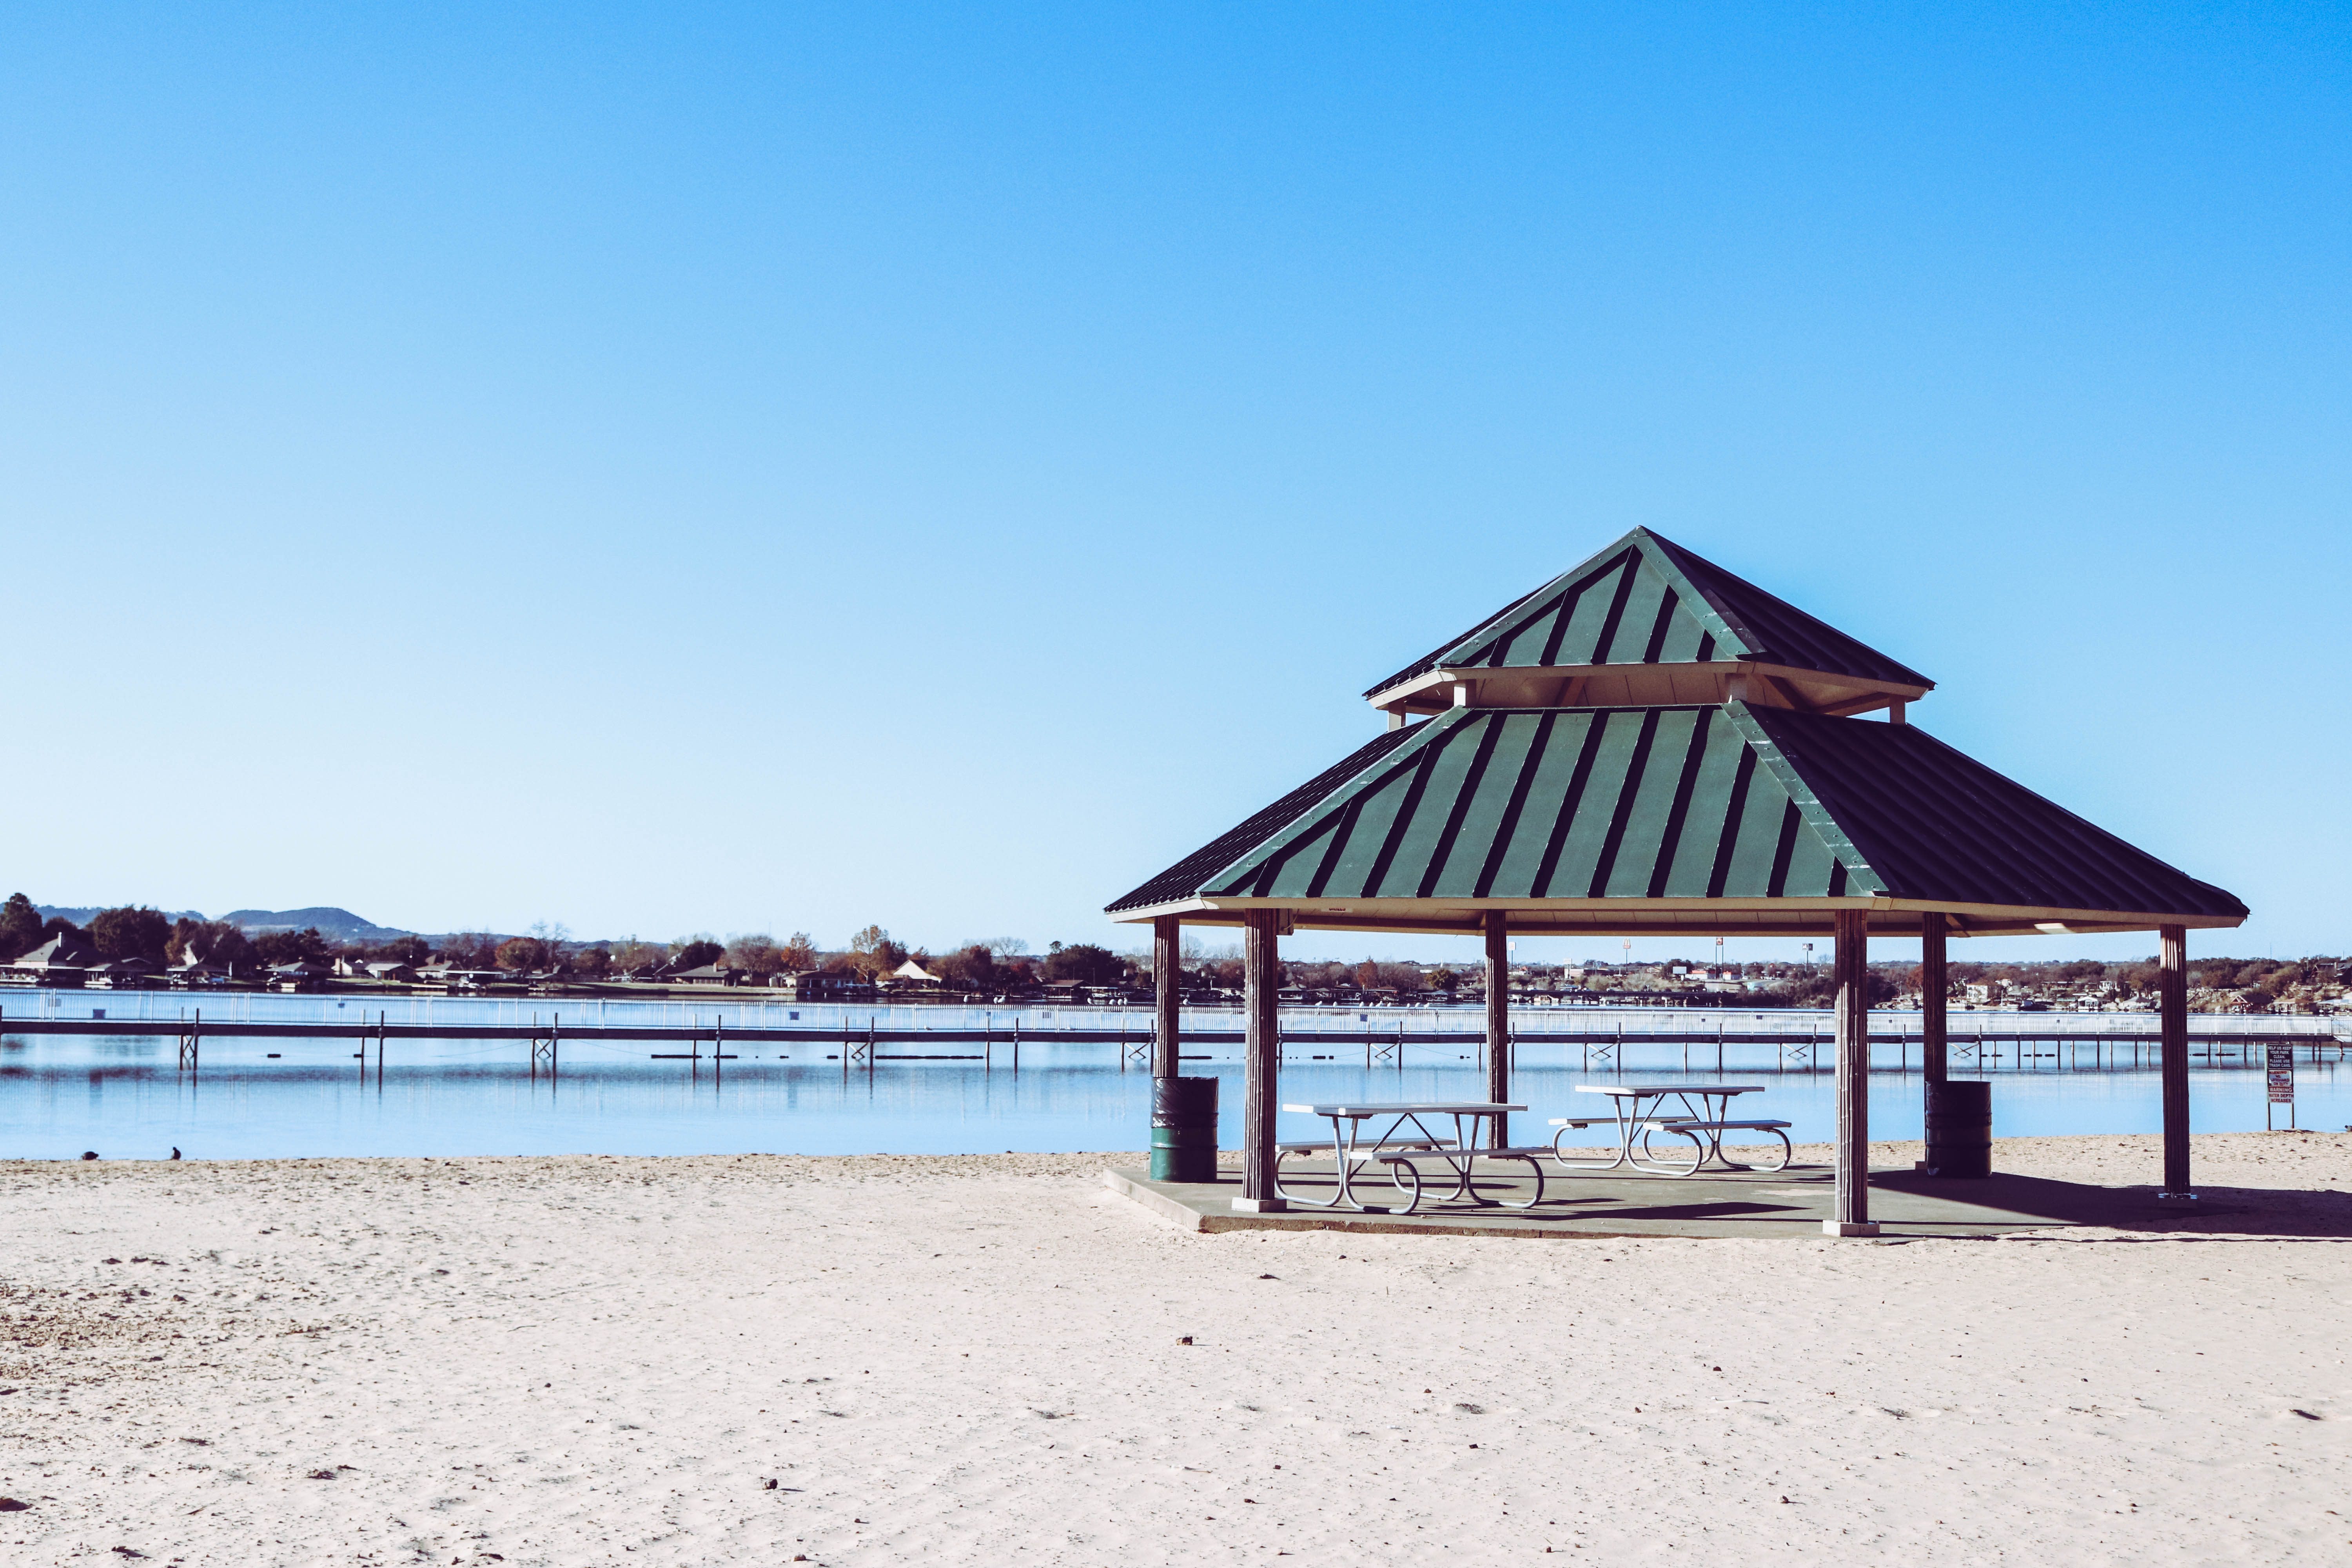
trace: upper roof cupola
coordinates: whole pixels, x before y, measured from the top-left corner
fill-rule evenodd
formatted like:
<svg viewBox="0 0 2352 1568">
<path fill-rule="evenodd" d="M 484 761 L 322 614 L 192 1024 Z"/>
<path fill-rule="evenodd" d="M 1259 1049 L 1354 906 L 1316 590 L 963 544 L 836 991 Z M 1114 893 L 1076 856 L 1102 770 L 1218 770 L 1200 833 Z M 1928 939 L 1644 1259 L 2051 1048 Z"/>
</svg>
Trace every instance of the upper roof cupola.
<svg viewBox="0 0 2352 1568">
<path fill-rule="evenodd" d="M 1896 713 L 1934 687 L 1926 677 L 1647 529 L 1640 528 L 1365 693 L 1395 723 L 1454 706 L 1528 708 L 1613 708 L 1722 702 L 1735 697 L 1755 705 L 1843 716 L 1891 708 Z"/>
</svg>

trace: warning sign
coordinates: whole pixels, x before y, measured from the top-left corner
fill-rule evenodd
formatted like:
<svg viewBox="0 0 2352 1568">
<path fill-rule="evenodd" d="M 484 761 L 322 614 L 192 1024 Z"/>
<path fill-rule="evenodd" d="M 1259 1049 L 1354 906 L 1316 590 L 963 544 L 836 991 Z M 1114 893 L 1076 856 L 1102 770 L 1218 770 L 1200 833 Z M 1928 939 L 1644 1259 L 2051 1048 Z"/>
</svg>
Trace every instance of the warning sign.
<svg viewBox="0 0 2352 1568">
<path fill-rule="evenodd" d="M 2290 1044 L 2269 1044 L 2266 1048 L 2268 1102 L 2292 1104 L 2294 1100 L 2294 1047 Z"/>
</svg>

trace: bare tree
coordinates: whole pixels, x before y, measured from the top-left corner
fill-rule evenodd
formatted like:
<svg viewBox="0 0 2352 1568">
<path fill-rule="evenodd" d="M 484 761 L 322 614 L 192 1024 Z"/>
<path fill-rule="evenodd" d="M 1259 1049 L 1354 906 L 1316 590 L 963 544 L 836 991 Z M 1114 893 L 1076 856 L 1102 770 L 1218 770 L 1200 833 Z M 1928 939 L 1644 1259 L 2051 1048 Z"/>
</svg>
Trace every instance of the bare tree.
<svg viewBox="0 0 2352 1568">
<path fill-rule="evenodd" d="M 635 936 L 612 944 L 611 954 L 614 965 L 623 971 L 633 971 L 661 962 L 666 956 L 666 950 L 662 945 L 644 942 Z"/>
<path fill-rule="evenodd" d="M 904 963 L 908 950 L 892 940 L 887 931 L 876 924 L 861 930 L 851 938 L 852 963 L 857 970 L 871 978 L 877 978 Z"/>
<path fill-rule="evenodd" d="M 772 974 L 785 967 L 782 950 L 778 948 L 769 934 L 761 932 L 730 935 L 721 962 L 732 968 L 756 974 Z"/>
</svg>

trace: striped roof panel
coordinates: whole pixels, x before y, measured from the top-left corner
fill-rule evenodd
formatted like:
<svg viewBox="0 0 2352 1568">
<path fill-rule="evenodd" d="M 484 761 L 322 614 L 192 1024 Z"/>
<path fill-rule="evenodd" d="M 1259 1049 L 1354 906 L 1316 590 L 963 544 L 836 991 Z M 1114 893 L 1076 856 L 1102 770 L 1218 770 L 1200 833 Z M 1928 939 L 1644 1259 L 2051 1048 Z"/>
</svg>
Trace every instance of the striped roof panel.
<svg viewBox="0 0 2352 1568">
<path fill-rule="evenodd" d="M 1731 704 L 1718 706 L 1531 710 L 1459 709 L 1390 734 L 1109 907 L 1114 912 L 1195 898 L 1444 900 L 1770 899 L 1878 895 L 1952 903 L 2242 917 L 2244 907 L 2222 890 L 2189 878 L 1928 737 L 1916 728 Z"/>
<path fill-rule="evenodd" d="M 1517 668 L 1702 662 L 1745 659 L 1914 686 L 1932 686 L 1925 677 L 1646 529 L 1636 529 L 1605 550 L 1370 689 L 1369 697 L 1438 668 Z"/>
</svg>

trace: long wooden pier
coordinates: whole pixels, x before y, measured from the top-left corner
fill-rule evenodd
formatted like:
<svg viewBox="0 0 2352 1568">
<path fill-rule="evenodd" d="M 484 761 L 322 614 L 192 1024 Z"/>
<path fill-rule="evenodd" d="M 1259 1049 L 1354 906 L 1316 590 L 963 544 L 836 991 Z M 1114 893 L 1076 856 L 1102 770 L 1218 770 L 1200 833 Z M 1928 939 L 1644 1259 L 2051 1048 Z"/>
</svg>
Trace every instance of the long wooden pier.
<svg viewBox="0 0 2352 1568">
<path fill-rule="evenodd" d="M 888 1061 L 981 1060 L 993 1067 L 998 1048 L 1006 1049 L 1016 1070 L 1022 1045 L 1116 1044 L 1122 1070 L 1148 1063 L 1151 1029 L 883 1026 L 877 1021 L 791 1027 L 711 1023 L 563 1025 L 560 1015 L 530 1023 L 394 1023 L 383 1017 L 346 1021 L 207 1021 L 197 1012 L 181 1019 L 0 1018 L 0 1034 L 166 1038 L 179 1041 L 183 1066 L 193 1068 L 203 1040 L 341 1040 L 376 1044 L 379 1064 L 389 1042 L 452 1039 L 514 1042 L 530 1046 L 534 1066 L 554 1067 L 561 1044 L 633 1043 L 686 1048 L 649 1052 L 656 1059 L 724 1062 L 729 1046 L 833 1047 L 845 1069 Z M 1831 1042 L 1829 1030 L 1544 1030 L 1513 1031 L 1512 1057 L 1536 1050 L 1530 1065 L 1547 1065 L 1550 1046 L 1588 1070 L 1734 1069 L 1724 1059 L 1727 1047 L 1771 1046 L 1782 1069 L 1809 1070 Z M 2154 1066 L 2161 1038 L 2152 1021 L 2146 1028 L 1950 1029 L 1947 1035 L 1954 1066 L 2061 1059 L 2100 1071 Z M 1319 1047 L 1307 1059 L 1362 1058 L 1366 1067 L 1404 1068 L 1406 1047 L 1460 1047 L 1475 1057 L 1486 1040 L 1482 1029 L 1410 1028 L 1284 1029 L 1286 1050 Z M 2257 1063 L 2267 1047 L 2286 1045 L 2305 1061 L 2343 1060 L 2349 1041 L 2320 1029 L 2291 1032 L 2219 1026 L 2190 1029 L 2192 1058 Z M 1182 1030 L 1183 1045 L 1239 1047 L 1245 1033 L 1238 1028 Z M 1871 1045 L 1898 1047 L 1906 1058 L 1920 1037 L 1904 1028 L 1872 1028 Z M 980 1046 L 978 1052 L 882 1050 L 916 1046 Z M 1653 1047 L 1674 1049 L 1673 1060 L 1635 1063 L 1631 1054 L 1654 1057 Z M 1769 1070 L 1743 1062 L 1737 1071 Z"/>
</svg>

